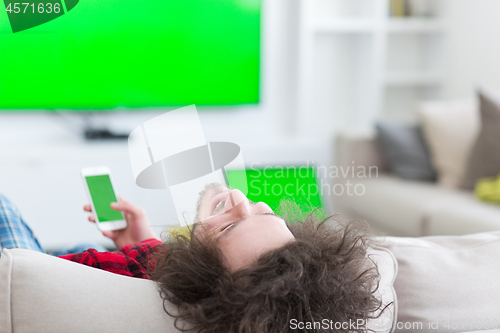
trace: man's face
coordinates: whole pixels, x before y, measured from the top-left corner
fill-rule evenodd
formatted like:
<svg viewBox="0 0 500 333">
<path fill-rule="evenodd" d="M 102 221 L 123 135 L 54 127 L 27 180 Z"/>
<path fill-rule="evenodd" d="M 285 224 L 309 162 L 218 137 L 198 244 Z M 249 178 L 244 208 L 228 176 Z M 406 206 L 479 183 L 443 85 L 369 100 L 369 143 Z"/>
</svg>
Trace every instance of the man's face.
<svg viewBox="0 0 500 333">
<path fill-rule="evenodd" d="M 201 239 L 208 238 L 215 241 L 224 256 L 224 265 L 232 272 L 251 265 L 263 254 L 268 251 L 281 247 L 295 239 L 282 218 L 275 215 L 268 205 L 262 202 L 252 204 L 240 190 L 230 190 L 225 186 L 218 184 L 210 184 L 200 195 L 197 213 L 198 224 L 195 229 L 194 236 Z"/>
</svg>

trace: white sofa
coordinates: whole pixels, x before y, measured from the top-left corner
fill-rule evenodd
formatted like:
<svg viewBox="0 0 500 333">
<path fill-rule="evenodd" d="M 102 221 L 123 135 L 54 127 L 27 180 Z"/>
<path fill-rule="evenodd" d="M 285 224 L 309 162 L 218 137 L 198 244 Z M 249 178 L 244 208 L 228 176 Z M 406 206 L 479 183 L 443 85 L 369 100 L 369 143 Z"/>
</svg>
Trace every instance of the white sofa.
<svg viewBox="0 0 500 333">
<path fill-rule="evenodd" d="M 388 171 L 387 164 L 378 145 L 373 131 L 352 131 L 341 133 L 336 139 L 336 156 L 334 164 L 337 168 L 362 167 L 368 168 L 375 166 L 379 169 L 377 178 L 372 167 L 372 178 L 336 178 L 333 182 L 345 185 L 348 181 L 352 184 L 362 184 L 358 189 L 359 194 L 363 187 L 365 192 L 361 195 L 349 195 L 345 192 L 341 195 L 332 195 L 332 199 L 334 210 L 349 218 L 361 218 L 366 220 L 377 230 L 388 235 L 397 236 L 459 235 L 490 231 L 500 230 L 500 206 L 478 201 L 474 196 L 472 192 L 439 186 L 435 183 L 404 180 L 392 175 Z"/>
<path fill-rule="evenodd" d="M 387 236 L 380 245 L 390 250 L 371 251 L 370 258 L 376 262 L 382 278 L 379 289 L 384 303 L 392 302 L 400 306 L 384 313 L 380 321 L 371 323 L 373 329 L 380 333 L 397 332 L 418 332 L 441 333 L 464 332 L 489 329 L 493 333 L 500 333 L 500 324 L 498 313 L 500 306 L 500 285 L 497 280 L 500 273 L 500 231 L 459 237 L 396 238 Z M 152 281 L 122 276 L 29 250 L 16 249 L 8 250 L 4 249 L 0 261 L 0 333 L 41 333 L 147 332 L 179 333 L 172 318 L 166 314 L 156 285 Z M 175 312 L 175 307 L 167 304 L 168 311 Z"/>
</svg>

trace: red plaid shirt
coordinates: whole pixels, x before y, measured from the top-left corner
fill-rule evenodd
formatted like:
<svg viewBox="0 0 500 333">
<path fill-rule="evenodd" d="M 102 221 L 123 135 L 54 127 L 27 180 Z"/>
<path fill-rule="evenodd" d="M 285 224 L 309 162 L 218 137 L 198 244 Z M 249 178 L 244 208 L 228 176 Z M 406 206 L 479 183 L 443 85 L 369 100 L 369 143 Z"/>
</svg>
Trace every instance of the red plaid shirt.
<svg viewBox="0 0 500 333">
<path fill-rule="evenodd" d="M 131 245 L 126 245 L 118 251 L 110 252 L 99 252 L 94 249 L 89 249 L 81 253 L 71 254 L 60 256 L 61 258 L 86 265 L 114 273 L 127 276 L 148 279 L 150 279 L 148 268 L 153 269 L 156 265 L 156 261 L 152 258 L 153 254 L 159 251 L 162 242 L 156 239 L 150 239 Z"/>
</svg>

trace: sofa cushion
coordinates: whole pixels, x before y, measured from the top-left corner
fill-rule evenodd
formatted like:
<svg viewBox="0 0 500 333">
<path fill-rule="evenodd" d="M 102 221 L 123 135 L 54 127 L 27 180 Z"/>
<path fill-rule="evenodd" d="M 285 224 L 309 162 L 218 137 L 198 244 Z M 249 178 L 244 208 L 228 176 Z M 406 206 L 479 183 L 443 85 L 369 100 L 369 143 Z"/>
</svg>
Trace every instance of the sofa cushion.
<svg viewBox="0 0 500 333">
<path fill-rule="evenodd" d="M 479 130 L 479 114 L 474 104 L 469 102 L 425 102 L 420 105 L 419 110 L 419 115 L 421 119 L 424 136 L 429 147 L 432 162 L 437 172 L 437 179 L 439 184 L 450 187 L 459 187 L 461 183 L 465 170 L 468 157 L 472 146 Z"/>
<path fill-rule="evenodd" d="M 400 177 L 406 179 L 429 181 L 434 181 L 436 176 L 434 168 L 432 166 L 426 144 L 423 138 L 420 125 L 410 125 L 384 122 L 376 124 L 378 142 L 379 142 L 386 157 L 389 163 L 391 172 Z"/>
<path fill-rule="evenodd" d="M 173 318 L 165 313 L 161 299 L 155 283 L 151 281 L 118 275 L 41 253 L 20 249 L 4 250 L 0 259 L 0 333 L 49 332 L 53 333 L 108 332 L 165 332 L 170 333 L 179 332 L 174 326 Z"/>
<path fill-rule="evenodd" d="M 386 233 L 397 236 L 423 236 L 428 235 L 424 222 L 429 214 L 439 202 L 455 197 L 457 191 L 449 188 L 438 186 L 434 183 L 407 180 L 387 175 L 381 175 L 377 177 L 352 180 L 352 187 L 357 190 L 359 195 L 349 195 L 345 194 L 334 198 L 334 205 L 335 211 L 339 212 L 349 218 L 362 218 L 375 228 Z M 500 209 L 498 217 L 500 220 Z"/>
<path fill-rule="evenodd" d="M 500 97 L 483 90 L 479 93 L 480 103 L 481 129 L 470 154 L 465 174 L 461 184 L 464 189 L 473 189 L 476 182 L 479 178 L 484 178 L 497 176 L 500 172 Z"/>
<path fill-rule="evenodd" d="M 357 186 L 362 195 L 346 195 L 335 197 L 335 211 L 339 212 L 349 218 L 364 218 L 376 229 L 393 236 L 459 235 L 500 230 L 500 206 L 478 201 L 471 192 L 438 186 L 432 183 L 405 180 L 394 176 L 381 175 L 376 178 L 355 180 L 352 185 Z"/>
<path fill-rule="evenodd" d="M 420 238 L 407 238 L 387 237 L 381 241 L 383 246 L 389 249 L 398 260 L 398 273 L 394 285 L 398 298 L 398 323 L 395 331 L 461 332 L 495 328 L 499 328 L 498 313 L 500 306 L 500 285 L 499 281 L 500 271 L 500 231 L 461 236 L 436 236 Z M 409 329 L 404 329 L 406 324 Z"/>
<path fill-rule="evenodd" d="M 360 167 L 368 170 L 372 167 L 376 167 L 379 172 L 389 171 L 388 163 L 376 138 L 376 132 L 371 129 L 365 129 L 363 130 L 359 130 L 341 131 L 336 138 L 335 145 L 335 166 L 340 169 L 349 170 L 345 175 L 341 175 L 342 178 L 347 178 L 351 177 L 350 168 L 356 167 Z"/>
<path fill-rule="evenodd" d="M 479 202 L 470 191 L 457 191 L 454 195 L 443 199 L 427 207 L 426 225 L 425 228 L 427 235 L 462 235 L 474 233 L 494 231 L 500 229 L 500 206 L 496 204 Z"/>
</svg>

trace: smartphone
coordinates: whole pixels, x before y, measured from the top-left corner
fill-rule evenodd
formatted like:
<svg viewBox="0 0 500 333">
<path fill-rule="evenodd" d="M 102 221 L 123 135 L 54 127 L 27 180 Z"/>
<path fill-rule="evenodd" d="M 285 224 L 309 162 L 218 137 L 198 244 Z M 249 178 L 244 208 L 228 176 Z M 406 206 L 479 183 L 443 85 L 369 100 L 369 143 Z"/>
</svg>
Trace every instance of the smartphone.
<svg viewBox="0 0 500 333">
<path fill-rule="evenodd" d="M 122 213 L 111 208 L 110 205 L 113 202 L 118 202 L 114 189 L 109 167 L 102 166 L 104 167 L 97 167 L 85 168 L 81 170 L 81 175 L 90 205 L 94 214 L 97 227 L 102 231 L 115 230 L 123 229 L 127 227 L 127 223 Z"/>
</svg>

